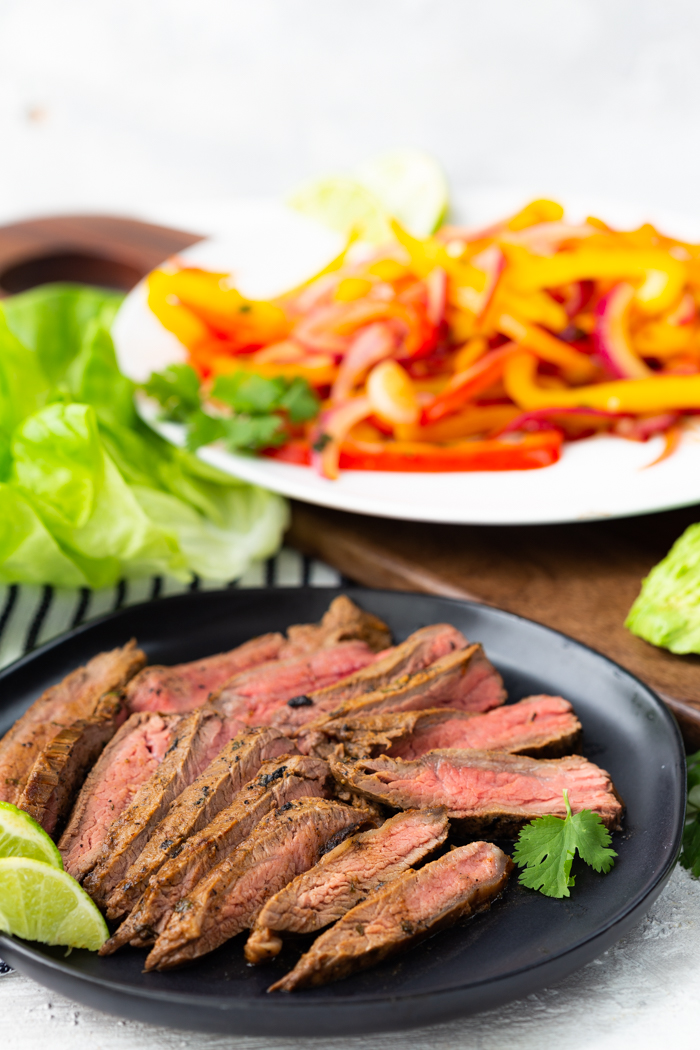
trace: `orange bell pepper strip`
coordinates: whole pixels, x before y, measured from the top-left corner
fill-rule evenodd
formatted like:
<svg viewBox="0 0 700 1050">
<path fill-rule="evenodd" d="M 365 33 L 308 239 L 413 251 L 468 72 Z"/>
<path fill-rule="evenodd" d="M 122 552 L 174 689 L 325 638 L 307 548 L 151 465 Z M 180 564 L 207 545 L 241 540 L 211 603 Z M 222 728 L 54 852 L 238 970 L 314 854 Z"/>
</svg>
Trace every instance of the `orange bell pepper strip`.
<svg viewBox="0 0 700 1050">
<path fill-rule="evenodd" d="M 219 282 L 214 283 L 205 273 L 192 269 L 186 269 L 170 275 L 169 292 L 199 317 L 216 332 L 229 338 L 238 346 L 263 345 L 283 339 L 288 332 L 290 325 L 285 313 L 280 307 L 270 302 L 245 299 L 236 289 L 223 287 Z"/>
<path fill-rule="evenodd" d="M 537 358 L 531 353 L 522 352 L 508 355 L 503 368 L 503 381 L 509 397 L 525 411 L 549 408 L 583 407 L 611 412 L 635 414 L 700 409 L 700 375 L 666 375 L 657 373 L 650 378 L 618 380 L 563 390 L 546 389 L 536 382 Z"/>
<path fill-rule="evenodd" d="M 550 257 L 535 257 L 518 246 L 503 243 L 502 248 L 509 261 L 509 282 L 515 290 L 525 293 L 544 288 L 556 288 L 574 281 L 587 279 L 632 280 L 637 282 L 635 301 L 640 310 L 653 314 L 669 309 L 681 296 L 687 277 L 686 265 L 664 250 L 649 248 L 636 250 L 627 248 L 595 248 L 585 244 L 573 251 L 558 253 Z"/>
<path fill-rule="evenodd" d="M 523 321 L 507 313 L 501 313 L 497 321 L 498 330 L 518 345 L 533 352 L 541 359 L 559 367 L 566 376 L 575 382 L 590 379 L 596 374 L 596 366 L 589 357 L 535 325 Z"/>
<path fill-rule="evenodd" d="M 340 447 L 339 465 L 341 469 L 431 473 L 447 472 L 501 471 L 539 469 L 555 463 L 560 457 L 563 437 L 560 432 L 551 430 L 522 436 L 518 441 L 492 439 L 466 441 L 440 445 L 423 442 L 386 441 L 382 442 L 366 442 L 346 438 Z"/>
<path fill-rule="evenodd" d="M 397 440 L 441 443 L 454 441 L 480 434 L 486 434 L 502 430 L 515 419 L 522 416 L 521 410 L 514 405 L 502 404 L 479 405 L 469 404 L 462 411 L 449 416 L 436 423 L 424 425 L 416 424 L 399 424 L 394 427 L 394 435 Z"/>
<path fill-rule="evenodd" d="M 502 377 L 506 359 L 517 350 L 514 345 L 510 343 L 487 353 L 463 372 L 455 374 L 443 390 L 423 409 L 421 422 L 425 424 L 434 423 L 455 412 L 480 393 L 490 387 Z"/>
</svg>

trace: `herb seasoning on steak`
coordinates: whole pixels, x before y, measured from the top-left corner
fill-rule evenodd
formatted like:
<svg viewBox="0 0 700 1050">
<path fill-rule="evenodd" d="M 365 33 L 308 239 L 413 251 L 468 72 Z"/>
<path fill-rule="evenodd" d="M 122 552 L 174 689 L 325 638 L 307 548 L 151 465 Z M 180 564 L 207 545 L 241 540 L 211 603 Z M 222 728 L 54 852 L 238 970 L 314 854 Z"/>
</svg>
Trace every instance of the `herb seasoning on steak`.
<svg viewBox="0 0 700 1050">
<path fill-rule="evenodd" d="M 329 983 L 376 964 L 391 955 L 412 946 L 441 929 L 490 906 L 491 902 L 504 891 L 512 865 L 510 858 L 494 845 L 484 842 L 475 842 L 451 851 L 417 871 L 408 871 L 349 911 L 333 927 L 318 938 L 289 974 L 272 985 L 269 991 L 289 991 Z"/>
</svg>

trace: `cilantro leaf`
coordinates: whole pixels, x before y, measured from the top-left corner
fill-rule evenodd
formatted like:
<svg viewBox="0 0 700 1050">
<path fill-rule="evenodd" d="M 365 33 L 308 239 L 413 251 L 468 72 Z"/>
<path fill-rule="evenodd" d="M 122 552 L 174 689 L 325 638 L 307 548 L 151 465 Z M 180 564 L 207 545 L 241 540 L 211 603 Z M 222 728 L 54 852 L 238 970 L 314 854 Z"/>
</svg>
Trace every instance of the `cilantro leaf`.
<svg viewBox="0 0 700 1050">
<path fill-rule="evenodd" d="M 606 874 L 612 867 L 617 853 L 610 848 L 611 837 L 600 817 L 589 810 L 583 810 L 576 814 L 572 813 L 568 798 L 568 792 L 563 790 L 568 815 L 564 819 L 554 816 L 545 816 L 534 820 L 522 830 L 515 847 L 513 856 L 517 864 L 524 869 L 519 876 L 520 883 L 551 897 L 561 898 L 570 896 L 569 889 L 575 885 L 575 879 L 571 874 L 572 863 L 577 852 L 583 861 L 597 871 Z"/>
<path fill-rule="evenodd" d="M 696 878 L 700 878 L 700 751 L 692 755 L 687 756 L 687 780 L 688 792 L 686 816 L 686 822 L 684 827 L 680 860 L 681 865 L 690 871 Z"/>
<path fill-rule="evenodd" d="M 280 406 L 288 412 L 290 420 L 294 423 L 303 422 L 316 416 L 320 406 L 319 400 L 307 381 L 300 377 L 295 377 L 280 400 Z"/>
<path fill-rule="evenodd" d="M 226 420 L 212 416 L 198 409 L 189 416 L 186 438 L 186 446 L 189 452 L 225 437 L 227 433 Z"/>
<path fill-rule="evenodd" d="M 228 405 L 237 412 L 249 414 L 267 414 L 279 407 L 287 387 L 285 380 L 281 378 L 266 378 L 254 373 L 239 372 L 229 375 L 218 376 L 212 389 L 212 396 Z"/>
<path fill-rule="evenodd" d="M 231 451 L 244 450 L 252 451 L 257 449 L 281 444 L 288 437 L 282 427 L 282 419 L 276 415 L 246 417 L 241 415 L 228 420 L 223 421 L 226 425 L 226 431 L 224 437 L 224 443 Z"/>
<path fill-rule="evenodd" d="M 200 409 L 201 402 L 200 389 L 200 380 L 195 370 L 188 364 L 173 364 L 160 373 L 153 373 L 143 388 L 146 393 L 157 401 L 163 409 L 163 418 L 175 422 L 185 423 L 193 413 Z"/>
</svg>

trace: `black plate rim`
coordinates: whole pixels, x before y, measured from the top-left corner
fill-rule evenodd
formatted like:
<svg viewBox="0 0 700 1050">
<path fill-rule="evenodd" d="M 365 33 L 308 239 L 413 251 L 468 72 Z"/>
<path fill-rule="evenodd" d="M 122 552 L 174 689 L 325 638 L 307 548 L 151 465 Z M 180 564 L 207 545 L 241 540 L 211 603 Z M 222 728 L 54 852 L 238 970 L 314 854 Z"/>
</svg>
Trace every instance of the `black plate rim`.
<svg viewBox="0 0 700 1050">
<path fill-rule="evenodd" d="M 467 607 L 485 611 L 511 621 L 525 623 L 588 652 L 632 681 L 652 700 L 674 740 L 681 769 L 685 772 L 685 752 L 681 733 L 675 718 L 656 691 L 619 663 L 578 639 L 532 619 L 486 603 L 440 595 L 358 587 L 288 587 L 235 588 L 236 593 L 253 595 L 278 594 L 281 590 L 299 594 L 324 592 L 331 599 L 341 593 L 361 600 L 364 594 L 438 599 L 460 608 Z M 38 966 L 81 983 L 140 1000 L 210 1009 L 231 1014 L 243 1014 L 261 1006 L 260 1000 L 251 997 L 231 999 L 215 996 L 205 998 L 185 992 L 171 992 L 154 988 L 139 988 L 117 981 L 75 971 L 60 960 L 48 956 L 9 935 L 0 932 L 0 945 L 19 958 L 24 958 Z M 525 973 L 534 975 L 543 968 L 547 969 L 588 944 L 592 946 L 617 926 L 625 927 L 646 902 L 653 902 L 662 890 L 674 867 L 681 847 L 685 807 L 686 785 L 684 775 L 681 779 L 681 803 L 672 845 L 653 882 L 640 892 L 616 915 L 589 935 L 584 936 L 538 963 L 518 967 L 495 979 L 491 978 L 469 983 L 470 990 L 493 986 Z M 14 661 L 0 671 L 0 687 L 9 675 L 96 627 L 121 618 L 133 611 L 158 604 L 187 605 L 221 591 L 191 591 L 180 594 L 161 596 L 112 611 L 67 631 Z M 412 1001 L 438 1000 L 457 994 L 466 987 L 457 985 L 440 991 L 411 992 L 409 996 L 394 995 L 385 997 L 397 1004 L 407 997 Z M 307 1013 L 315 1004 L 286 997 L 263 999 L 267 1011 L 291 1010 Z M 324 1007 L 377 1005 L 386 1000 L 339 994 Z"/>
</svg>

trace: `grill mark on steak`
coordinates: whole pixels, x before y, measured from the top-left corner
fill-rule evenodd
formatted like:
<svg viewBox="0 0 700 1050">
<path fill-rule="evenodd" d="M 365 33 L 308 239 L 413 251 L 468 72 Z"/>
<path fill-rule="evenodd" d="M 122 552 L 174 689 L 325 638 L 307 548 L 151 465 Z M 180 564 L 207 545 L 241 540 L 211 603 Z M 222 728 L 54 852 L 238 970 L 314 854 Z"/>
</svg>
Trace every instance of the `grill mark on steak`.
<svg viewBox="0 0 700 1050">
<path fill-rule="evenodd" d="M 542 758 L 560 757 L 577 749 L 581 734 L 581 726 L 569 702 L 560 697 L 539 695 L 480 714 L 447 708 L 431 708 L 427 710 L 347 716 L 324 723 L 322 730 L 325 739 L 314 747 L 314 752 L 323 757 L 332 752 L 338 741 L 342 743 L 347 756 L 355 759 L 373 757 L 383 752 L 397 758 L 412 760 L 431 750 L 449 748 L 496 750 Z"/>
<path fill-rule="evenodd" d="M 123 647 L 99 654 L 43 693 L 5 735 L 0 742 L 0 800 L 16 804 L 24 789 L 31 769 L 40 753 L 58 734 L 78 720 L 92 717 L 102 696 L 107 692 L 120 690 L 146 663 L 145 654 L 137 648 L 133 639 Z"/>
<path fill-rule="evenodd" d="M 379 652 L 391 644 L 391 634 L 386 624 L 377 617 L 361 609 L 345 595 L 340 595 L 332 601 L 327 611 L 318 625 L 313 624 L 293 625 L 287 629 L 287 640 L 280 655 L 283 658 L 310 653 L 324 647 L 330 647 L 344 641 L 357 640 L 364 642 L 372 652 Z"/>
<path fill-rule="evenodd" d="M 53 835 L 65 821 L 75 795 L 106 744 L 112 738 L 125 714 L 120 695 L 113 693 L 102 696 L 92 717 L 78 720 L 66 729 L 62 729 L 42 751 L 34 763 L 18 805 L 38 822 L 48 834 Z"/>
<path fill-rule="evenodd" d="M 101 907 L 105 906 L 114 889 L 141 851 L 154 828 L 164 817 L 171 802 L 202 773 L 228 740 L 240 729 L 207 704 L 180 717 L 176 737 L 156 770 L 140 788 L 130 804 L 112 824 L 101 850 L 101 854 L 84 883 L 85 889 Z"/>
<path fill-rule="evenodd" d="M 291 711 L 287 706 L 288 700 L 334 682 L 373 662 L 375 655 L 363 641 L 346 641 L 306 654 L 268 664 L 239 675 L 230 681 L 212 702 L 218 710 L 225 711 L 228 717 L 236 718 L 244 725 L 265 725 L 270 723 L 275 710 L 281 707 Z"/>
<path fill-rule="evenodd" d="M 398 809 L 445 805 L 451 820 L 465 833 L 501 838 L 514 836 L 532 819 L 545 815 L 566 816 L 566 809 L 562 792 L 566 787 L 573 812 L 586 808 L 598 814 L 610 830 L 619 830 L 623 807 L 607 772 L 580 756 L 544 760 L 494 751 L 444 749 L 431 751 L 411 762 L 383 756 L 350 764 L 333 757 L 329 759 L 333 775 L 342 783 L 362 794 Z"/>
<path fill-rule="evenodd" d="M 105 748 L 90 772 L 77 799 L 67 826 L 58 844 L 67 872 L 80 881 L 93 867 L 99 855 L 111 824 L 131 802 L 141 786 L 155 770 L 171 744 L 178 726 L 183 716 L 172 714 L 163 716 L 150 712 L 138 712 L 131 715 Z"/>
<path fill-rule="evenodd" d="M 270 987 L 269 991 L 289 991 L 329 983 L 376 964 L 391 955 L 418 943 L 439 930 L 488 907 L 504 891 L 512 865 L 509 857 L 494 845 L 484 842 L 475 842 L 451 851 L 417 871 L 409 870 L 393 882 L 350 910 L 334 926 L 319 937 L 290 973 Z"/>
<path fill-rule="evenodd" d="M 291 750 L 295 751 L 291 742 L 277 730 L 267 727 L 244 731 L 226 744 L 223 750 L 195 780 L 172 803 L 166 815 L 154 831 L 140 854 L 130 867 L 109 898 L 107 912 L 108 919 L 114 920 L 129 912 L 146 888 L 149 880 L 169 859 L 179 854 L 185 841 L 208 824 L 218 813 L 230 804 L 241 788 L 257 774 L 263 763 Z"/>
<path fill-rule="evenodd" d="M 266 814 L 302 797 L 327 797 L 330 772 L 326 763 L 316 758 L 286 754 L 264 763 L 257 774 L 213 820 L 188 838 L 151 878 L 143 895 L 115 935 L 102 949 L 102 954 L 109 954 L 128 941 L 135 946 L 151 945 L 160 931 L 164 930 L 174 909 L 214 867 L 232 853 Z"/>
<path fill-rule="evenodd" d="M 249 937 L 245 950 L 246 961 L 258 965 L 277 955 L 282 946 L 280 933 L 311 934 L 336 921 L 370 894 L 392 881 L 441 845 L 447 837 L 449 825 L 445 808 L 401 812 L 387 821 L 379 828 L 355 835 L 324 854 L 316 865 L 307 872 L 298 876 L 265 904 Z"/>
<path fill-rule="evenodd" d="M 360 812 L 335 801 L 314 798 L 291 802 L 265 816 L 242 847 L 215 867 L 178 906 L 145 962 L 146 970 L 173 968 L 209 952 L 253 924 L 263 904 L 296 875 L 315 864 L 326 841 L 341 828 L 359 824 Z"/>
<path fill-rule="evenodd" d="M 203 704 L 211 693 L 219 689 L 235 675 L 255 666 L 277 659 L 285 643 L 284 635 L 277 633 L 271 633 L 253 639 L 229 651 L 192 662 L 171 666 L 152 665 L 145 668 L 129 684 L 126 690 L 126 702 L 131 711 L 186 712 Z"/>
<path fill-rule="evenodd" d="M 401 644 L 379 654 L 375 662 L 329 686 L 315 691 L 311 697 L 312 705 L 304 704 L 302 710 L 278 711 L 273 718 L 273 723 L 287 733 L 293 732 L 309 721 L 332 711 L 342 703 L 382 688 L 401 676 L 407 676 L 417 673 L 453 651 L 464 649 L 468 642 L 459 630 L 448 624 L 436 624 L 419 629 Z"/>
</svg>

